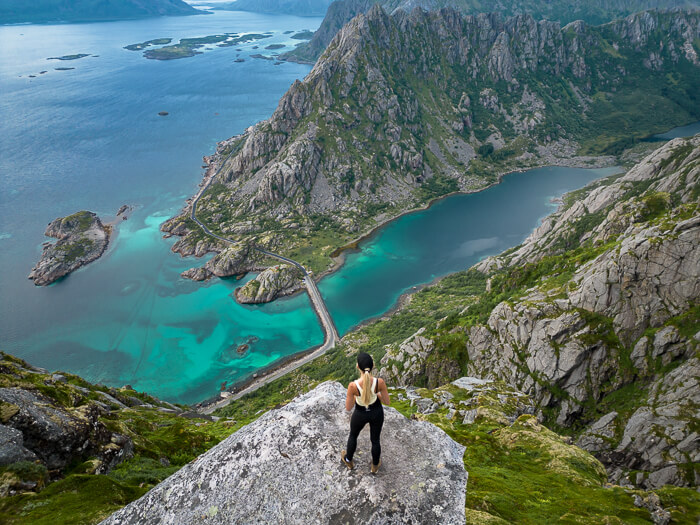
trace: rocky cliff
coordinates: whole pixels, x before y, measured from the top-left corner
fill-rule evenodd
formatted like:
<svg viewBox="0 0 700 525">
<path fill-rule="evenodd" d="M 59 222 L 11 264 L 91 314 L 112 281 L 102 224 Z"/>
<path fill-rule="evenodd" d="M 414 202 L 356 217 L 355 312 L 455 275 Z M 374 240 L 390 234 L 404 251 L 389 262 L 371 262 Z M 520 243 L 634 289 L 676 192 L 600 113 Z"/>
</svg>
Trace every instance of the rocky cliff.
<svg viewBox="0 0 700 525">
<path fill-rule="evenodd" d="M 77 269 L 99 258 L 107 248 L 112 227 L 105 227 L 96 214 L 88 211 L 81 211 L 69 216 L 56 219 L 49 224 L 45 232 L 46 236 L 57 238 L 57 242 L 44 244 L 41 259 L 32 270 L 28 277 L 38 286 L 44 286 L 50 284 Z"/>
<path fill-rule="evenodd" d="M 165 522 L 172 523 L 292 523 L 463 524 L 467 473 L 462 459 L 464 448 L 431 423 L 408 419 L 392 408 L 386 408 L 382 440 L 382 466 L 376 477 L 370 474 L 368 428 L 360 436 L 355 470 L 349 472 L 339 459 L 349 431 L 349 420 L 344 409 L 346 388 L 335 382 L 324 383 L 283 407 L 269 412 L 240 430 L 137 500 L 101 523 L 106 525 Z"/>
<path fill-rule="evenodd" d="M 287 295 L 304 288 L 303 277 L 301 271 L 297 268 L 286 264 L 282 264 L 266 269 L 242 287 L 235 290 L 235 298 L 240 303 L 247 304 L 264 303 L 269 302 L 279 297 Z"/>
<path fill-rule="evenodd" d="M 565 26 L 524 16 L 504 19 L 496 15 L 461 16 L 453 10 L 398 12 L 389 17 L 378 5 L 345 26 L 304 81 L 295 83 L 283 97 L 272 117 L 222 145 L 216 163 L 222 167 L 217 179 L 199 200 L 198 214 L 215 232 L 237 239 L 250 239 L 321 271 L 329 264 L 328 254 L 384 220 L 456 189 L 470 192 L 495 181 L 499 172 L 535 165 L 601 162 L 588 158 L 574 158 L 576 150 L 614 153 L 653 129 L 699 118 L 700 63 L 696 51 L 700 14 L 646 12 L 597 28 L 578 22 Z M 201 243 L 201 233 L 187 221 L 188 208 L 182 215 L 165 223 L 164 230 L 186 236 L 181 243 L 191 246 Z"/>
<path fill-rule="evenodd" d="M 47 371 L 0 351 L 0 522 L 10 525 L 48 523 L 97 523 L 128 502 L 140 497 L 150 488 L 217 443 L 236 428 L 235 422 L 191 413 L 182 408 L 135 391 L 129 386 L 114 388 L 91 383 L 73 374 Z"/>
<path fill-rule="evenodd" d="M 561 22 L 562 26 L 578 19 L 592 25 L 598 25 L 642 11 L 657 8 L 698 8 L 700 4 L 694 0 L 619 0 L 615 1 L 603 0 L 580 2 L 529 0 L 531 1 L 497 0 L 480 1 L 470 0 L 337 0 L 329 6 L 324 19 L 311 41 L 298 47 L 284 56 L 288 59 L 312 63 L 316 61 L 342 26 L 358 14 L 365 13 L 375 4 L 381 4 L 389 13 L 400 9 L 409 12 L 417 7 L 428 11 L 449 7 L 467 15 L 497 12 L 506 16 L 527 14 L 537 20 L 544 19 Z"/>
<path fill-rule="evenodd" d="M 622 176 L 607 178 L 567 197 L 562 209 L 546 219 L 520 247 L 481 262 L 475 269 L 489 276 L 487 288 L 474 304 L 468 305 L 434 326 L 426 326 L 400 344 L 390 347 L 382 360 L 384 377 L 402 384 L 444 380 L 466 371 L 474 375 L 502 379 L 530 394 L 550 424 L 579 432 L 579 444 L 597 454 L 607 465 L 612 481 L 655 488 L 667 484 L 697 486 L 700 444 L 694 423 L 700 416 L 697 351 L 700 340 L 697 305 L 700 294 L 700 224 L 698 202 L 700 183 L 700 135 L 693 138 L 672 140 Z"/>
</svg>

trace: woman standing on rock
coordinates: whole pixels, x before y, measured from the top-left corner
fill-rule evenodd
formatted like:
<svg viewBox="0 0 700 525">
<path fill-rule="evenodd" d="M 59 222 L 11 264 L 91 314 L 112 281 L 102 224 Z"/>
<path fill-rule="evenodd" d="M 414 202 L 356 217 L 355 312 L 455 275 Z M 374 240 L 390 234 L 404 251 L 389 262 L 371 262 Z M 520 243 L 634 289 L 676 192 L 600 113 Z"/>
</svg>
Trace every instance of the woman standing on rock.
<svg viewBox="0 0 700 525">
<path fill-rule="evenodd" d="M 390 406 L 390 399 L 385 381 L 380 378 L 374 378 L 371 373 L 374 366 L 372 357 L 368 353 L 360 352 L 357 357 L 357 367 L 360 372 L 360 379 L 350 383 L 347 393 L 345 410 L 349 411 L 355 408 L 350 421 L 350 432 L 346 449 L 342 452 L 341 461 L 350 469 L 354 468 L 353 456 L 357 445 L 357 438 L 364 426 L 369 422 L 372 457 L 371 473 L 376 474 L 381 464 L 381 454 L 380 435 L 384 420 L 384 414 L 382 403 Z"/>
</svg>

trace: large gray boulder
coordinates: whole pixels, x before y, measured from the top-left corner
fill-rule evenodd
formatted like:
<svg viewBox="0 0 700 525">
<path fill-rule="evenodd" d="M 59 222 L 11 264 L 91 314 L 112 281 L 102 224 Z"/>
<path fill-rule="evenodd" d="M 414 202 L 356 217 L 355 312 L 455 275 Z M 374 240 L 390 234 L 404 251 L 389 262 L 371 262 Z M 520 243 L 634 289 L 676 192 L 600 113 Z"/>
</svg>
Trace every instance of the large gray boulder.
<svg viewBox="0 0 700 525">
<path fill-rule="evenodd" d="M 344 412 L 346 389 L 337 382 L 326 382 L 282 408 L 270 411 L 237 432 L 154 488 L 101 523 L 112 525 L 143 523 L 216 524 L 271 523 L 416 524 L 438 523 L 447 525 L 465 523 L 465 495 L 468 476 L 463 463 L 464 448 L 435 426 L 424 421 L 409 420 L 392 408 L 385 408 L 385 422 L 382 434 L 382 466 L 377 476 L 370 474 L 369 434 L 367 427 L 360 436 L 355 470 L 349 472 L 339 459 L 349 431 L 349 418 Z"/>
</svg>

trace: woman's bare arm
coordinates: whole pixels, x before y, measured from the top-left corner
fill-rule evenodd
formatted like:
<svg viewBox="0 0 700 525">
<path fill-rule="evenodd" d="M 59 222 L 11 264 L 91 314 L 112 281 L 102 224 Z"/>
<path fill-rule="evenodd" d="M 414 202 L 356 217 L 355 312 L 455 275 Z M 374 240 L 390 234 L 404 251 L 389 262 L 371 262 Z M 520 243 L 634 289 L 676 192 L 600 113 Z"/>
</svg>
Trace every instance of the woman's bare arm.
<svg viewBox="0 0 700 525">
<path fill-rule="evenodd" d="M 379 391 L 378 396 L 383 404 L 390 405 L 391 403 L 386 383 L 382 378 L 378 378 L 378 389 Z"/>
<path fill-rule="evenodd" d="M 358 395 L 356 386 L 355 386 L 354 382 L 351 382 L 348 387 L 345 406 L 346 411 L 351 411 L 355 403 L 355 396 Z"/>
</svg>

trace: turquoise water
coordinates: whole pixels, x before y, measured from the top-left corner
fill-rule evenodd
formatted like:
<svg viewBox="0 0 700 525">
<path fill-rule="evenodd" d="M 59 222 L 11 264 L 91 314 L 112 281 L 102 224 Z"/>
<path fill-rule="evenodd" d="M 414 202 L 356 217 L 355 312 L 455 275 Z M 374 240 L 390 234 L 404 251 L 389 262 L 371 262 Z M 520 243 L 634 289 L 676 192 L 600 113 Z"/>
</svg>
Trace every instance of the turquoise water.
<svg viewBox="0 0 700 525">
<path fill-rule="evenodd" d="M 177 212 L 185 200 L 195 192 L 201 176 L 201 156 L 212 152 L 215 143 L 270 115 L 290 83 L 308 73 L 310 67 L 248 58 L 272 43 L 294 44 L 284 32 L 317 28 L 321 19 L 263 15 L 241 12 L 219 12 L 214 15 L 93 24 L 0 27 L 0 268 L 0 348 L 46 368 L 70 371 L 93 381 L 118 386 L 126 384 L 172 401 L 195 402 L 217 393 L 221 381 L 234 382 L 282 358 L 321 343 L 322 334 L 306 294 L 259 306 L 240 306 L 229 296 L 241 281 L 217 280 L 203 284 L 180 279 L 179 272 L 204 262 L 171 253 L 172 239 L 162 240 L 158 225 Z M 424 212 L 408 215 L 388 225 L 348 258 L 345 267 L 319 284 L 341 332 L 390 308 L 401 293 L 440 275 L 468 267 L 480 258 L 519 243 L 554 206 L 550 199 L 608 172 L 549 167 L 506 177 L 502 184 L 479 194 L 450 197 Z M 108 217 L 126 202 L 138 208 L 122 225 L 103 258 L 49 287 L 37 288 L 25 277 L 40 255 L 43 229 L 50 220 L 86 208 Z M 122 46 L 160 37 L 183 38 L 227 32 L 270 32 L 272 38 L 234 48 L 208 47 L 201 56 L 165 62 L 147 60 Z M 92 55 L 75 61 L 46 61 L 48 57 L 81 53 Z M 236 347 L 249 343 L 249 352 L 239 355 Z M 68 71 L 56 71 L 54 67 L 75 67 Z M 232 62 L 240 54 L 245 63 Z"/>
<path fill-rule="evenodd" d="M 214 395 L 222 381 L 235 381 L 282 357 L 320 343 L 323 337 L 306 295 L 259 307 L 240 307 L 229 295 L 239 283 L 218 280 L 204 285 L 179 278 L 179 272 L 205 261 L 185 260 L 169 251 L 174 240 L 162 240 L 158 225 L 178 211 L 186 198 L 195 192 L 201 176 L 201 156 L 212 152 L 216 141 L 230 137 L 271 114 L 291 82 L 308 74 L 309 66 L 251 59 L 249 54 L 270 52 L 262 48 L 270 43 L 297 44 L 283 32 L 317 28 L 321 19 L 223 12 L 212 15 L 104 23 L 0 27 L 0 232 L 0 348 L 48 368 L 72 371 L 94 381 L 119 386 L 126 383 L 174 401 L 193 402 Z M 113 215 L 124 202 L 138 206 L 136 212 L 120 228 L 107 253 L 101 259 L 48 288 L 37 288 L 25 277 L 40 255 L 46 223 L 83 208 L 105 216 Z M 146 60 L 140 53 L 124 50 L 123 46 L 159 37 L 184 38 L 227 32 L 270 32 L 271 38 L 230 48 L 208 47 L 201 56 L 171 61 Z M 92 56 L 70 61 L 46 61 L 48 57 L 82 53 Z M 250 352 L 240 357 L 235 348 L 250 341 Z M 75 67 L 68 71 L 56 71 L 54 67 Z M 157 116 L 158 111 L 169 111 L 168 117 Z M 246 62 L 233 63 L 239 54 Z"/>
</svg>

